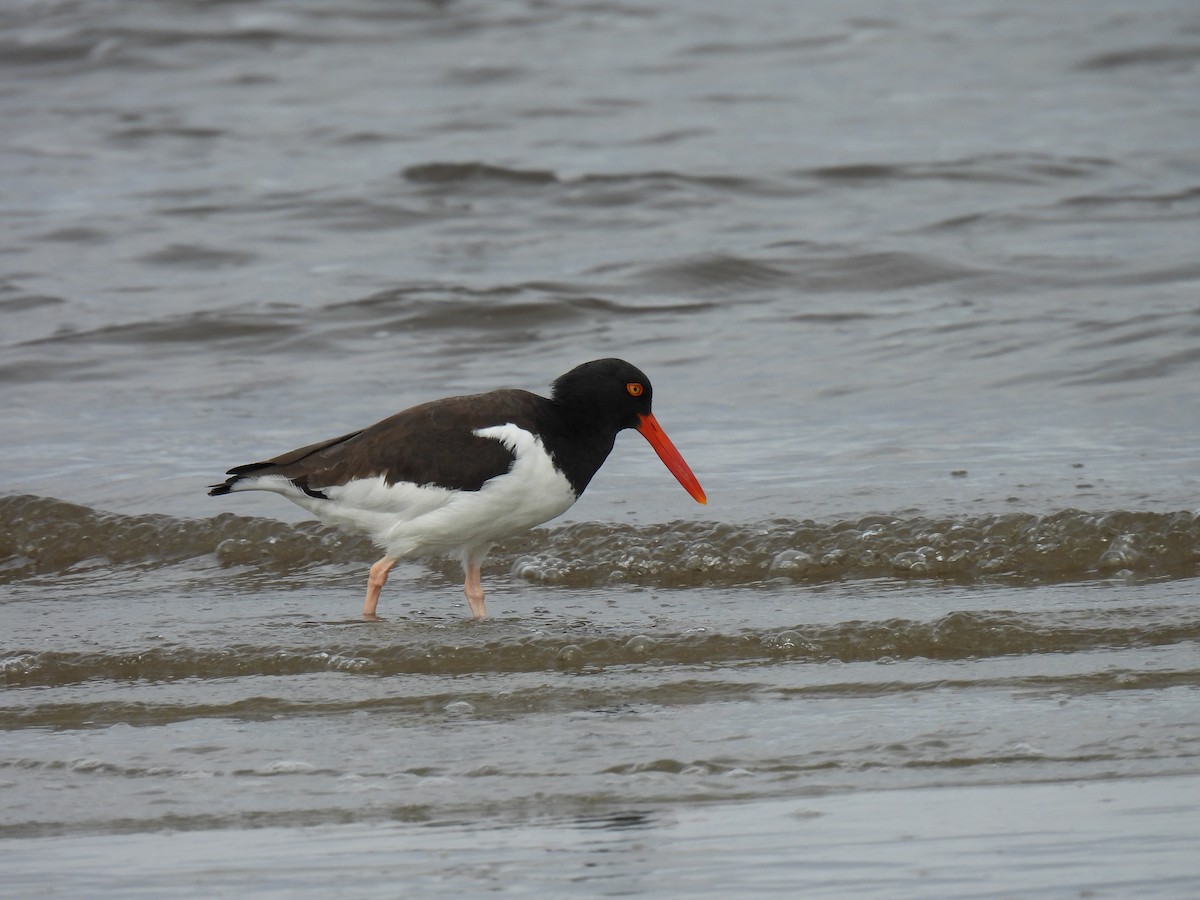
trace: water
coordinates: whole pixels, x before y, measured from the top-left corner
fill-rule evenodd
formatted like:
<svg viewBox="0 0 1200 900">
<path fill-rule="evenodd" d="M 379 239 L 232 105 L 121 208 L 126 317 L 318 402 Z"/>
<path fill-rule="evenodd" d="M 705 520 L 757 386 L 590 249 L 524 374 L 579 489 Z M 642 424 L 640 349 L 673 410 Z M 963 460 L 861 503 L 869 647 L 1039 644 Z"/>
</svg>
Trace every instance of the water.
<svg viewBox="0 0 1200 900">
<path fill-rule="evenodd" d="M 1200 889 L 1197 749 L 1200 745 L 1197 470 L 1200 16 L 1187 2 L 758 4 L 348 3 L 147 4 L 15 4 L 0 14 L 2 440 L 0 514 L 0 894 L 392 896 L 401 882 L 416 893 L 659 896 L 781 892 L 855 896 L 1192 896 Z M 583 498 L 564 518 L 499 547 L 483 569 L 492 620 L 470 623 L 453 563 L 405 562 L 390 578 L 377 624 L 356 621 L 372 547 L 314 524 L 275 496 L 206 497 L 225 468 L 360 427 L 417 401 L 506 385 L 538 390 L 581 360 L 625 356 L 654 379 L 657 414 L 711 497 L 697 508 L 638 437 L 624 437 Z"/>
</svg>

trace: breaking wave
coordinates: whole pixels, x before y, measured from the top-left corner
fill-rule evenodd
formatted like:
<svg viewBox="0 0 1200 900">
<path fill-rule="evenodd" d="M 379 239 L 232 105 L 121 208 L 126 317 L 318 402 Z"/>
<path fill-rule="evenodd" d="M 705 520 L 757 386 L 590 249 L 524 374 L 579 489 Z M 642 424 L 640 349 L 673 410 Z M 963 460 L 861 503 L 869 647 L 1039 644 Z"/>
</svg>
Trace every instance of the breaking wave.
<svg viewBox="0 0 1200 900">
<path fill-rule="evenodd" d="M 515 575 L 534 583 L 587 587 L 626 583 L 671 587 L 754 585 L 778 579 L 802 582 L 822 582 L 879 577 L 1040 583 L 1104 577 L 1119 573 L 1182 579 L 1200 574 L 1200 514 L 1193 512 L 1090 511 L 1067 509 L 1044 515 L 1010 512 L 964 517 L 874 515 L 832 522 L 786 519 L 755 523 L 674 522 L 645 525 L 585 523 L 546 528 L 498 546 L 489 561 L 493 571 L 507 566 Z M 377 552 L 367 540 L 338 532 L 314 522 L 295 525 L 226 513 L 203 519 L 186 519 L 157 514 L 127 515 L 103 511 L 47 497 L 20 495 L 0 497 L 0 584 L 45 574 L 65 572 L 83 564 L 160 566 L 209 557 L 221 566 L 259 567 L 272 571 L 303 571 L 326 564 L 373 560 Z M 431 565 L 454 571 L 454 563 L 431 561 Z"/>
</svg>

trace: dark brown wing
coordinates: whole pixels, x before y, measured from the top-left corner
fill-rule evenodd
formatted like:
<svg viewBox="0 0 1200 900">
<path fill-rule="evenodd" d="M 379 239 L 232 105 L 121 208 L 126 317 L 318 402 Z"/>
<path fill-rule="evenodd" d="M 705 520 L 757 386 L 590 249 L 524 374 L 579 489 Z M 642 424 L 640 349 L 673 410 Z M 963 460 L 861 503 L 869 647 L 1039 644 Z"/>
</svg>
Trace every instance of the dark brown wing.
<svg viewBox="0 0 1200 900">
<path fill-rule="evenodd" d="M 515 457 L 501 442 L 472 434 L 477 429 L 512 423 L 528 430 L 535 430 L 549 401 L 526 391 L 503 390 L 430 402 L 405 410 L 362 430 L 294 450 L 271 459 L 229 469 L 227 482 L 212 487 L 211 494 L 226 494 L 242 478 L 266 475 L 283 475 L 311 496 L 323 497 L 322 489 L 360 478 L 384 476 L 388 484 L 407 482 L 459 490 L 479 490 L 486 481 L 509 471 Z"/>
</svg>

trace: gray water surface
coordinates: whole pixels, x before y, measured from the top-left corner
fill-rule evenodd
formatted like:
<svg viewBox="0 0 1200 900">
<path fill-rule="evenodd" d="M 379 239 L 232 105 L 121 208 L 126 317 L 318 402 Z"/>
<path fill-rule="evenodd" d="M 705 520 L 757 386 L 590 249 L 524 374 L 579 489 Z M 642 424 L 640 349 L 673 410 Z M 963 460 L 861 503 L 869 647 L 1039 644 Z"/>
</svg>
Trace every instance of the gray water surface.
<svg viewBox="0 0 1200 900">
<path fill-rule="evenodd" d="M 1200 887 L 1194 806 L 1197 749 L 1198 383 L 1200 376 L 1200 14 L 1192 2 L 754 3 L 148 3 L 19 3 L 0 12 L 0 447 L 0 892 L 28 895 L 380 896 L 494 892 L 539 895 L 1192 896 Z M 396 569 L 373 626 L 355 620 L 373 548 L 319 527 L 275 496 L 206 497 L 225 468 L 349 431 L 421 401 L 508 385 L 538 391 L 584 359 L 626 357 L 654 380 L 656 413 L 711 498 L 698 508 L 636 436 L 627 436 L 569 514 L 499 548 L 483 569 L 493 620 L 469 624 L 454 563 L 413 561 Z"/>
</svg>

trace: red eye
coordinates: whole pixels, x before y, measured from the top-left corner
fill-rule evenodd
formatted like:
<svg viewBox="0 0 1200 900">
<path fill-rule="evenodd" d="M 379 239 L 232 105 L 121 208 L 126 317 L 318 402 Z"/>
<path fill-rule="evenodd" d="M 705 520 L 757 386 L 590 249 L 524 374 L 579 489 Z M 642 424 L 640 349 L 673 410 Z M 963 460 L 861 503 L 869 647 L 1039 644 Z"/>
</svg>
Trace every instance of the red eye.
<svg viewBox="0 0 1200 900">
<path fill-rule="evenodd" d="M 626 388 L 629 394 L 634 397 L 640 397 L 644 391 L 644 387 L 641 383 L 631 382 L 626 384 Z"/>
</svg>

